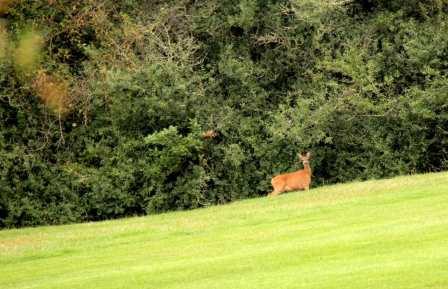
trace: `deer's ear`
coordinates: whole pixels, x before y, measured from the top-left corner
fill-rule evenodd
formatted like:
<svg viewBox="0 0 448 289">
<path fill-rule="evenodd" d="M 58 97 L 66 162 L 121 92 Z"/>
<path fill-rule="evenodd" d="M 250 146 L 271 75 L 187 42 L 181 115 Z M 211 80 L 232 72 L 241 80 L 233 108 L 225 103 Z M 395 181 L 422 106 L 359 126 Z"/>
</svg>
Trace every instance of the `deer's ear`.
<svg viewBox="0 0 448 289">
<path fill-rule="evenodd" d="M 311 156 L 311 152 L 307 152 L 306 155 L 307 158 L 310 158 Z"/>
</svg>

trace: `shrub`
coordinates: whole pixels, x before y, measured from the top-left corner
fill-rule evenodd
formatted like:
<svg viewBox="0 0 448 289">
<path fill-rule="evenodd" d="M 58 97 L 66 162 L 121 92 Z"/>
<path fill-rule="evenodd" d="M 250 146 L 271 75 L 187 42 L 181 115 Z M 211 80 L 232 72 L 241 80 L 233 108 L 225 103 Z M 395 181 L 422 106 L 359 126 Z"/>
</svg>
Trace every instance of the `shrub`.
<svg viewBox="0 0 448 289">
<path fill-rule="evenodd" d="M 380 0 L 357 0 L 353 2 L 359 5 L 364 9 L 369 11 L 376 10 L 387 10 L 395 12 L 402 10 L 408 16 L 414 17 L 420 19 L 425 19 L 436 16 L 437 14 L 447 12 L 448 10 L 448 1 L 444 0 L 400 0 L 396 1 Z"/>
<path fill-rule="evenodd" d="M 297 153 L 312 150 L 313 185 L 447 169 L 447 112 L 448 30 L 445 0 L 423 1 L 353 1 L 351 6 L 320 1 L 256 0 L 196 1 L 84 1 L 58 0 L 54 1 L 14 1 L 1 12 L 4 17 L 0 27 L 0 227 L 14 227 L 96 220 L 200 207 L 263 195 L 271 190 L 270 179 L 273 175 L 300 168 Z M 32 56 L 28 66 L 12 57 L 19 54 Z M 27 42 L 39 48 L 29 52 Z"/>
</svg>

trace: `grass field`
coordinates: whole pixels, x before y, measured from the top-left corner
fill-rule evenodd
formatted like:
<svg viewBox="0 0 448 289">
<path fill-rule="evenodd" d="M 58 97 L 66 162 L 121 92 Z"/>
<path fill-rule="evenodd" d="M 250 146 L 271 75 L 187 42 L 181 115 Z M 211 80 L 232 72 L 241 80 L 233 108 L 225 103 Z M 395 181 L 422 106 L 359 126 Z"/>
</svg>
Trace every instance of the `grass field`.
<svg viewBox="0 0 448 289">
<path fill-rule="evenodd" d="M 448 288 L 448 172 L 324 187 L 304 192 L 286 194 L 276 198 L 263 198 L 237 202 L 229 205 L 191 211 L 97 223 L 0 231 L 0 288 L 97 288 L 149 288 L 153 289 L 224 288 L 238 289 L 263 288 L 345 288 L 419 288 Z"/>
</svg>

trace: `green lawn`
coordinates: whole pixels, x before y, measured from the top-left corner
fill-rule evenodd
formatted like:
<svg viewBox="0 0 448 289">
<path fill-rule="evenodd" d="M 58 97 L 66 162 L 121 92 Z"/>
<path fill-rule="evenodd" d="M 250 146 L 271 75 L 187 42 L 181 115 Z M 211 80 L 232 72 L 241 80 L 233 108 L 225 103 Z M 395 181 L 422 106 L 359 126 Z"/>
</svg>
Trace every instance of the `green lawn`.
<svg viewBox="0 0 448 289">
<path fill-rule="evenodd" d="M 448 172 L 324 187 L 308 191 L 286 194 L 276 198 L 260 198 L 199 210 L 97 223 L 0 231 L 0 288 L 96 288 L 149 288 L 154 289 L 223 288 L 240 289 L 335 288 L 340 289 L 357 288 L 407 288 L 448 288 Z"/>
</svg>

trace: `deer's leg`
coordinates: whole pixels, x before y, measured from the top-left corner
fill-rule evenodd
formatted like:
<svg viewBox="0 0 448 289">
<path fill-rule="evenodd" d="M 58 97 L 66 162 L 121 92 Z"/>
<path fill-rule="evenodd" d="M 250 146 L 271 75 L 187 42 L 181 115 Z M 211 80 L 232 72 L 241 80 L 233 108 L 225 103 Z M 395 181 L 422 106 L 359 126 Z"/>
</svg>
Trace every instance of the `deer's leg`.
<svg viewBox="0 0 448 289">
<path fill-rule="evenodd" d="M 273 186 L 273 191 L 268 195 L 272 197 L 279 195 L 284 191 L 285 184 L 282 183 L 278 178 L 274 178 L 271 180 L 272 188 Z"/>
<path fill-rule="evenodd" d="M 280 194 L 281 192 L 282 191 L 278 191 L 274 189 L 268 196 L 273 197 L 274 197 Z"/>
<path fill-rule="evenodd" d="M 285 191 L 285 187 L 274 186 L 274 190 L 271 192 L 270 196 L 273 196 L 271 197 L 277 196 Z"/>
</svg>

